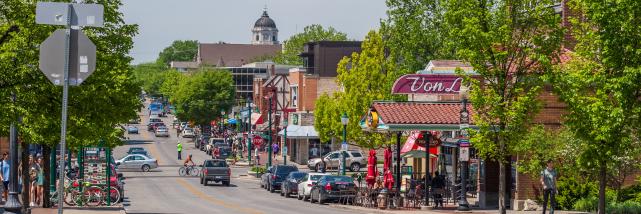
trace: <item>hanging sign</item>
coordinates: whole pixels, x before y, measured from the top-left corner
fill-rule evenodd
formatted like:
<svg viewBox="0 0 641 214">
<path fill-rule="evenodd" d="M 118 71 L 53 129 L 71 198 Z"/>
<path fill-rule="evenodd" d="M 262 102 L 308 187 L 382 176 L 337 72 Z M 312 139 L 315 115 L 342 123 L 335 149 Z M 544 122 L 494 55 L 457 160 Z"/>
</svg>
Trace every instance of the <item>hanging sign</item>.
<svg viewBox="0 0 641 214">
<path fill-rule="evenodd" d="M 463 80 L 460 76 L 453 74 L 410 74 L 402 76 L 396 80 L 392 88 L 392 94 L 458 94 Z"/>
</svg>

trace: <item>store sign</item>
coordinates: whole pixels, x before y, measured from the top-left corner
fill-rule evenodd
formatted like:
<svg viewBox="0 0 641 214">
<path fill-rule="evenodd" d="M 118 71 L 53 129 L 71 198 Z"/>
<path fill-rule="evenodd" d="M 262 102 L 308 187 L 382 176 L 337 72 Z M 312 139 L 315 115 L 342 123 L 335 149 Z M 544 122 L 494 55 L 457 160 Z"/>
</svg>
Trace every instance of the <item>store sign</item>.
<svg viewBox="0 0 641 214">
<path fill-rule="evenodd" d="M 460 147 L 459 152 L 460 150 L 459 155 L 459 160 L 462 161 L 469 161 L 469 147 Z"/>
<path fill-rule="evenodd" d="M 460 76 L 456 75 L 446 74 L 448 75 L 436 74 L 410 74 L 399 77 L 401 78 L 397 79 L 392 88 L 392 94 L 458 94 L 463 80 Z"/>
<path fill-rule="evenodd" d="M 378 126 L 379 119 L 378 115 L 376 111 L 370 110 L 372 111 L 369 111 L 368 115 L 365 122 L 366 122 L 367 127 L 374 129 L 376 129 Z"/>
</svg>

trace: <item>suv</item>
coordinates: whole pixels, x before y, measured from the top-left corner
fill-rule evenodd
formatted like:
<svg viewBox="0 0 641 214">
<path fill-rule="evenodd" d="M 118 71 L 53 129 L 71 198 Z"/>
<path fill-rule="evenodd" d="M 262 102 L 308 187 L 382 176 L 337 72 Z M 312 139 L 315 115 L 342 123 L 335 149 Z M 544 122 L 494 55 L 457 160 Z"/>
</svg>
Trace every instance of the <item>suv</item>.
<svg viewBox="0 0 641 214">
<path fill-rule="evenodd" d="M 284 180 L 289 174 L 291 172 L 297 172 L 298 170 L 299 169 L 295 166 L 291 165 L 276 165 L 272 167 L 271 167 L 266 174 L 265 179 L 264 186 L 268 191 L 273 193 L 275 190 L 280 189 Z"/>
<path fill-rule="evenodd" d="M 354 172 L 360 171 L 361 168 L 367 166 L 367 160 L 360 151 L 342 151 L 345 154 L 346 162 L 345 166 L 351 171 Z M 326 165 L 326 169 L 337 169 L 340 167 L 341 151 L 334 151 L 329 153 L 323 157 Z M 308 160 L 308 168 L 317 172 L 319 171 L 323 164 L 320 158 L 316 158 Z"/>
</svg>

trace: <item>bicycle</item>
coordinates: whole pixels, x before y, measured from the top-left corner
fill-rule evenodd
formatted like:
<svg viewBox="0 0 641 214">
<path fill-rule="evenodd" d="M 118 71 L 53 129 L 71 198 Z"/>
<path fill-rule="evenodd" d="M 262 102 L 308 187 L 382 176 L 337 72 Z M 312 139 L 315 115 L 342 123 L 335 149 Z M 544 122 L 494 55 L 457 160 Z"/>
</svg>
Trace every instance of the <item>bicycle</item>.
<svg viewBox="0 0 641 214">
<path fill-rule="evenodd" d="M 200 174 L 200 170 L 193 165 L 191 165 L 186 167 L 184 166 L 180 167 L 179 170 L 179 175 L 182 176 L 188 176 L 186 175 L 195 176 L 199 176 Z"/>
<path fill-rule="evenodd" d="M 107 185 L 105 185 L 101 187 L 102 194 L 102 200 L 101 204 L 106 205 L 107 205 L 107 200 L 109 196 L 111 205 L 113 205 L 120 202 L 120 192 L 117 187 L 113 186 L 107 187 Z"/>
</svg>

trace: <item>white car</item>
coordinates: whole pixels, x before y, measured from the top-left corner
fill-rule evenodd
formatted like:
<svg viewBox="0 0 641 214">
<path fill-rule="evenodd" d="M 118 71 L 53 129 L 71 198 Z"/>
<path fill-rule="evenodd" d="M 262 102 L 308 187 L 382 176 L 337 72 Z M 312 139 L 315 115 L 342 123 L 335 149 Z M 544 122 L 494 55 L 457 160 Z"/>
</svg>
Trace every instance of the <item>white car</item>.
<svg viewBox="0 0 641 214">
<path fill-rule="evenodd" d="M 182 135 L 183 138 L 191 138 L 195 137 L 195 134 L 193 129 L 189 128 L 183 130 L 181 135 Z"/>
<path fill-rule="evenodd" d="M 327 175 L 329 175 L 326 173 L 308 173 L 301 181 L 298 185 L 297 199 L 302 200 L 307 200 L 310 196 L 311 190 L 314 183 L 318 181 L 322 176 Z"/>
<path fill-rule="evenodd" d="M 165 127 L 160 127 L 156 129 L 155 134 L 156 137 L 169 137 L 169 133 L 167 128 Z"/>
</svg>

